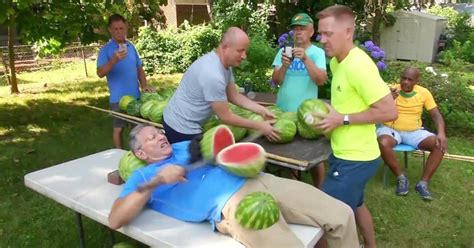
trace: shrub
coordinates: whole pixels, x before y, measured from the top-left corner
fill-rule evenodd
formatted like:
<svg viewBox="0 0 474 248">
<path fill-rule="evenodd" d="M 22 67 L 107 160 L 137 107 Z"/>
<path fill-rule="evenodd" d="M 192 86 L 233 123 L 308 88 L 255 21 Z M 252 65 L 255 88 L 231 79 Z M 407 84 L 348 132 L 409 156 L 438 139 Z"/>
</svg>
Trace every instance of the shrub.
<svg viewBox="0 0 474 248">
<path fill-rule="evenodd" d="M 186 22 L 177 29 L 170 29 L 155 31 L 146 27 L 141 29 L 136 44 L 137 49 L 141 55 L 144 68 L 147 73 L 169 73 L 184 72 L 197 58 L 210 51 L 218 44 L 221 34 L 219 30 L 214 29 L 210 26 L 206 25 L 199 25 L 191 26 Z"/>
</svg>

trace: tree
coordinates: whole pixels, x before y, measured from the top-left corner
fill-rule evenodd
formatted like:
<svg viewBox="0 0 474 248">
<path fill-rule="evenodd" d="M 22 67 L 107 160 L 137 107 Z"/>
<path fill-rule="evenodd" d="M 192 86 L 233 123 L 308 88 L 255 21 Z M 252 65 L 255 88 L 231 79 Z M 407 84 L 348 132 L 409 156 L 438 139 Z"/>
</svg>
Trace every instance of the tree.
<svg viewBox="0 0 474 248">
<path fill-rule="evenodd" d="M 106 39 L 106 20 L 109 15 L 113 13 L 119 13 L 124 15 L 132 24 L 132 33 L 136 31 L 142 20 L 145 20 L 153 26 L 160 25 L 164 22 L 164 17 L 159 7 L 168 2 L 165 0 L 126 0 L 128 1 L 112 0 L 105 1 L 103 0 L 71 0 L 66 3 L 62 1 L 26 0 L 10 0 L 0 2 L 0 25 L 7 25 L 9 28 L 9 61 L 11 93 L 19 93 L 17 84 L 14 60 L 14 35 L 17 29 L 21 35 L 19 38 L 30 44 L 37 41 L 42 41 L 46 43 L 53 41 L 57 43 L 62 47 L 67 44 L 79 40 L 84 44 L 89 44 L 97 41 Z"/>
</svg>

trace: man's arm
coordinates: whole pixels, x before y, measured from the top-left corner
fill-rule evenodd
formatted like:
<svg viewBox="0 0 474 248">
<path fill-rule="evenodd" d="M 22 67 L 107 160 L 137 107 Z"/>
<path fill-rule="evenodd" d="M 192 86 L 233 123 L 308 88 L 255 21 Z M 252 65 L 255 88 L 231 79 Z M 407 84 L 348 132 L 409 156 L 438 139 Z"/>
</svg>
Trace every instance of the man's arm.
<svg viewBox="0 0 474 248">
<path fill-rule="evenodd" d="M 140 190 L 134 192 L 123 198 L 117 199 L 114 203 L 108 218 L 110 229 L 117 229 L 131 222 L 141 211 L 149 199 L 155 188 L 163 184 L 181 182 L 186 181 L 185 176 L 185 171 L 183 167 L 170 165 L 160 170 L 157 176 L 156 176 L 149 182 L 143 185 L 141 185 Z"/>
<path fill-rule="evenodd" d="M 235 114 L 230 111 L 228 106 L 228 102 L 222 101 L 218 101 L 216 102 L 212 102 L 211 105 L 215 113 L 219 118 L 222 123 L 240 127 L 258 130 L 260 132 L 266 136 L 271 140 L 280 140 L 277 131 L 273 128 L 269 122 L 260 122 L 246 119 L 239 116 Z"/>
<path fill-rule="evenodd" d="M 439 148 L 444 152 L 446 152 L 448 147 L 448 143 L 445 131 L 445 123 L 441 113 L 440 112 L 438 107 L 436 107 L 428 111 L 432 119 L 435 123 L 437 131 L 437 140 L 436 144 L 438 148 Z"/>
<path fill-rule="evenodd" d="M 140 83 L 140 88 L 141 88 L 143 92 L 155 92 L 155 90 L 154 88 L 147 85 L 147 81 L 146 76 L 144 71 L 143 66 L 139 66 L 137 69 L 138 79 Z"/>
<path fill-rule="evenodd" d="M 327 79 L 327 75 L 326 71 L 319 68 L 316 65 L 306 54 L 304 48 L 296 47 L 298 48 L 294 48 L 294 52 L 295 56 L 301 59 L 305 65 L 306 69 L 311 80 L 320 86 L 324 85 Z"/>
<path fill-rule="evenodd" d="M 282 54 L 281 63 L 283 64 L 274 67 L 274 69 L 272 75 L 272 80 L 277 84 L 282 84 L 284 80 L 285 76 L 286 73 L 291 63 L 291 60 L 286 56 Z"/>
<path fill-rule="evenodd" d="M 349 120 L 351 125 L 356 124 L 370 124 L 386 122 L 393 121 L 398 118 L 398 114 L 397 110 L 392 94 L 388 94 L 382 98 L 374 103 L 366 110 L 362 112 L 357 113 L 349 114 Z M 322 128 L 325 132 L 329 132 L 334 129 L 342 125 L 343 125 L 343 121 L 344 115 L 337 112 L 332 106 L 328 105 L 330 112 L 326 115 L 320 115 L 325 118 L 318 124 L 318 128 Z"/>
<path fill-rule="evenodd" d="M 113 66 L 127 55 L 127 52 L 123 50 L 122 50 L 115 52 L 111 59 L 107 61 L 107 63 L 97 68 L 97 75 L 100 77 L 98 78 L 102 78 L 105 76 L 112 70 Z"/>
</svg>

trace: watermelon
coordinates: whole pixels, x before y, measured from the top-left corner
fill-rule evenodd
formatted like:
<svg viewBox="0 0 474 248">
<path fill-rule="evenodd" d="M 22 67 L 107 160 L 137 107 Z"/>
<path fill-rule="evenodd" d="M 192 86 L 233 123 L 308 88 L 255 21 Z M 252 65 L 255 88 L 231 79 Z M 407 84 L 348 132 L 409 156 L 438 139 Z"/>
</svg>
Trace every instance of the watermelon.
<svg viewBox="0 0 474 248">
<path fill-rule="evenodd" d="M 175 91 L 175 89 L 171 88 L 167 88 L 165 89 L 161 91 L 160 90 L 160 95 L 161 95 L 163 99 L 169 100 L 173 95 Z"/>
<path fill-rule="evenodd" d="M 120 160 L 118 168 L 120 177 L 125 181 L 130 177 L 135 170 L 145 166 L 147 164 L 146 163 L 135 156 L 132 151 L 128 151 Z"/>
<path fill-rule="evenodd" d="M 323 101 L 318 99 L 308 99 L 303 102 L 298 108 L 297 115 L 298 120 L 304 125 L 319 134 L 323 134 L 323 130 L 320 129 L 315 126 L 323 119 L 315 114 L 325 114 L 329 113 L 329 109 Z"/>
<path fill-rule="evenodd" d="M 285 119 L 290 120 L 294 122 L 296 125 L 297 119 L 298 121 L 297 117 L 296 112 L 286 112 L 282 113 L 279 117 L 279 119 Z"/>
<path fill-rule="evenodd" d="M 141 103 L 139 102 L 140 101 L 134 100 L 130 102 L 127 107 L 127 114 L 134 116 L 140 116 L 140 111 Z"/>
<path fill-rule="evenodd" d="M 261 115 L 254 113 L 253 113 L 247 118 L 250 120 L 261 122 L 265 121 L 264 120 L 264 119 Z M 253 129 L 248 129 L 248 134 L 252 136 L 257 134 L 258 132 L 257 130 Z"/>
<path fill-rule="evenodd" d="M 243 118 L 248 118 L 252 113 L 252 112 L 246 109 L 245 109 L 233 104 L 229 104 L 229 107 L 230 111 L 239 116 Z"/>
<path fill-rule="evenodd" d="M 235 143 L 233 134 L 229 128 L 225 125 L 219 125 L 213 128 L 212 128 L 203 134 L 203 137 L 200 142 L 201 151 L 202 155 L 205 160 L 213 160 L 220 151 L 226 147 Z"/>
<path fill-rule="evenodd" d="M 258 144 L 254 143 L 246 142 L 236 143 L 232 145 L 226 147 L 218 153 L 216 159 L 216 163 L 229 172 L 236 175 L 244 177 L 257 177 L 262 170 L 264 169 L 266 160 L 266 154 L 264 148 Z"/>
<path fill-rule="evenodd" d="M 127 111 L 127 107 L 129 103 L 137 99 L 133 96 L 129 95 L 126 95 L 122 97 L 121 98 L 119 102 L 119 106 L 120 110 L 125 111 Z"/>
<path fill-rule="evenodd" d="M 204 124 L 202 127 L 203 131 L 204 132 L 205 132 L 216 126 L 220 124 L 220 120 L 219 119 L 216 115 L 212 115 Z"/>
<path fill-rule="evenodd" d="M 157 93 L 155 92 L 142 92 L 140 96 L 140 102 L 143 103 L 147 102 L 151 100 L 153 100 L 160 101 L 164 99 Z"/>
<path fill-rule="evenodd" d="M 261 192 L 257 191 L 249 194 L 242 199 L 237 206 L 235 217 L 238 223 L 242 226 L 249 229 L 253 229 L 260 230 L 265 229 L 269 227 L 279 221 L 280 215 L 280 210 L 276 201 L 271 195 L 265 192 Z"/>
<path fill-rule="evenodd" d="M 229 125 L 227 125 L 229 129 L 230 129 L 233 134 L 235 141 L 237 142 L 244 138 L 245 137 L 247 133 L 247 129 L 245 128 Z"/>
<path fill-rule="evenodd" d="M 316 132 L 303 123 L 298 120 L 296 124 L 298 133 L 300 136 L 306 139 L 316 139 L 321 135 L 317 132 Z"/>
<path fill-rule="evenodd" d="M 280 140 L 274 142 L 279 143 L 287 143 L 292 141 L 297 132 L 297 127 L 295 123 L 293 121 L 285 119 L 280 119 L 276 121 L 276 123 L 272 126 L 279 131 Z"/>
<path fill-rule="evenodd" d="M 114 244 L 112 248 L 136 248 L 136 246 L 132 244 L 125 242 L 119 242 L 121 243 Z"/>
<path fill-rule="evenodd" d="M 163 112 L 167 104 L 167 102 L 161 101 L 163 102 L 158 102 L 157 104 L 153 106 L 148 116 L 151 121 L 157 123 L 161 123 L 162 121 Z"/>
<path fill-rule="evenodd" d="M 159 102 L 155 100 L 150 100 L 148 101 L 143 103 L 140 108 L 140 113 L 143 118 L 148 119 L 149 119 L 150 114 L 152 110 Z"/>
<path fill-rule="evenodd" d="M 282 114 L 283 114 L 283 111 L 275 105 L 270 106 L 266 107 L 269 111 L 273 113 L 277 118 Z"/>
</svg>

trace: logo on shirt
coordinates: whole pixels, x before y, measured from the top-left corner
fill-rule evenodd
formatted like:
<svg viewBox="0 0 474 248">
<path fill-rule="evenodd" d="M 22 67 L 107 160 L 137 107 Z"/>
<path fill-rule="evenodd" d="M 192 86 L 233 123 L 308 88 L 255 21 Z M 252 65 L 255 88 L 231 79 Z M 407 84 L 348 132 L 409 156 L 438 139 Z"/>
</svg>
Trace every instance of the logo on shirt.
<svg viewBox="0 0 474 248">
<path fill-rule="evenodd" d="M 289 68 L 290 70 L 295 71 L 306 71 L 306 68 L 303 62 L 299 59 L 294 59 Z"/>
</svg>

